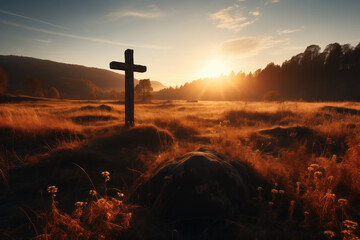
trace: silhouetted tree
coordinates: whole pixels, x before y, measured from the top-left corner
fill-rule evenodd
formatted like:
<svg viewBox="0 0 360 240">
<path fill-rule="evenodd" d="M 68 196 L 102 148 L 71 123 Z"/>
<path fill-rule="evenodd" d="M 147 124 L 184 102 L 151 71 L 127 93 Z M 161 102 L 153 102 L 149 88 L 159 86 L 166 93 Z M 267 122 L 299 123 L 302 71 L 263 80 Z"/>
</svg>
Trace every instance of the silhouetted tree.
<svg viewBox="0 0 360 240">
<path fill-rule="evenodd" d="M 41 81 L 35 78 L 29 78 L 25 81 L 24 85 L 27 92 L 30 96 L 41 97 L 45 96 L 44 95 L 44 94 Z"/>
<path fill-rule="evenodd" d="M 134 89 L 135 95 L 136 98 L 142 101 L 148 102 L 152 100 L 154 98 L 153 93 L 153 89 L 151 86 L 151 84 L 150 79 L 142 79 L 144 80 L 140 80 L 138 85 L 136 85 Z"/>
<path fill-rule="evenodd" d="M 6 91 L 8 84 L 8 77 L 5 71 L 0 67 L 0 94 L 4 93 Z"/>
<path fill-rule="evenodd" d="M 54 87 L 51 87 L 48 91 L 48 97 L 50 98 L 54 98 L 58 99 L 60 98 L 60 94 L 58 90 Z"/>
</svg>

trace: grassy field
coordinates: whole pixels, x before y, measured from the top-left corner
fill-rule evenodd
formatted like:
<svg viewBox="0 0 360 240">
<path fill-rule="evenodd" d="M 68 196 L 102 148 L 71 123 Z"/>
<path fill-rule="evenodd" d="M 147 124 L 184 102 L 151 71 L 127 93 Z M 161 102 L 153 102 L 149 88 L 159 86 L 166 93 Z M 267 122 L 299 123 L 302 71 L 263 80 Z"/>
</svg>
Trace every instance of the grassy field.
<svg viewBox="0 0 360 240">
<path fill-rule="evenodd" d="M 155 101 L 151 104 L 135 104 L 135 128 L 128 130 L 124 129 L 124 105 L 114 101 L 51 101 L 44 99 L 27 99 L 27 101 L 0 104 L 0 239 L 120 239 L 156 239 L 193 239 L 182 231 L 156 221 L 141 221 L 145 206 L 136 205 L 131 197 L 134 187 L 147 179 L 167 161 L 203 147 L 212 149 L 231 159 L 242 162 L 251 167 L 268 183 L 257 188 L 259 204 L 263 207 L 260 214 L 245 223 L 240 221 L 234 225 L 251 229 L 246 238 L 240 230 L 238 239 L 357 239 L 357 224 L 360 220 L 360 104 L 352 102 L 336 102 L 317 103 L 295 102 L 218 102 Z"/>
</svg>

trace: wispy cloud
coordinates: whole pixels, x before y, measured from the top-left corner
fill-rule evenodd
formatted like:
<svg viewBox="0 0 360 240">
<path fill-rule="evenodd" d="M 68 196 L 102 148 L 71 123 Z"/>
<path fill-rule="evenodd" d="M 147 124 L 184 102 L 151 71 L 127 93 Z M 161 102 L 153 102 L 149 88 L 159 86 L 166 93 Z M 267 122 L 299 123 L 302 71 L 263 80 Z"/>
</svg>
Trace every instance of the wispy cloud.
<svg viewBox="0 0 360 240">
<path fill-rule="evenodd" d="M 29 39 L 31 40 L 42 43 L 47 44 L 49 44 L 53 41 L 50 39 Z"/>
<path fill-rule="evenodd" d="M 117 20 L 121 18 L 128 17 L 142 18 L 149 19 L 163 17 L 165 14 L 154 4 L 148 5 L 148 8 L 145 10 L 132 10 L 130 9 L 126 10 L 122 10 L 111 12 L 107 15 L 107 18 L 112 21 L 113 21 Z"/>
<path fill-rule="evenodd" d="M 261 41 L 260 39 L 253 37 L 246 37 L 244 38 L 234 39 L 226 41 L 221 44 L 220 50 L 223 55 L 232 57 L 236 57 L 245 56 L 253 52 L 259 48 Z"/>
<path fill-rule="evenodd" d="M 301 31 L 304 29 L 304 26 L 302 26 L 296 29 L 291 29 L 277 30 L 277 33 L 280 35 L 293 33 Z"/>
<path fill-rule="evenodd" d="M 253 11 L 249 12 L 251 15 L 255 16 L 259 16 L 260 14 L 260 12 L 258 11 Z"/>
<path fill-rule="evenodd" d="M 275 39 L 270 36 L 265 36 L 263 37 L 248 37 L 233 39 L 223 42 L 220 46 L 220 53 L 224 56 L 232 58 L 242 58 L 251 56 L 256 55 L 262 50 L 274 47 L 278 45 L 287 44 L 291 38 L 279 39 Z"/>
<path fill-rule="evenodd" d="M 281 1 L 279 0 L 269 0 L 265 2 L 264 5 L 268 5 L 270 2 L 270 4 L 273 3 L 278 3 Z"/>
<path fill-rule="evenodd" d="M 18 14 L 11 12 L 0 10 L 0 13 L 8 15 L 13 16 L 24 19 L 48 25 L 54 27 L 58 28 L 65 29 L 65 27 L 45 21 L 39 19 L 26 16 Z"/>
<path fill-rule="evenodd" d="M 117 45 L 131 47 L 147 48 L 154 49 L 167 49 L 167 47 L 154 45 L 142 44 L 136 44 L 121 42 L 104 39 L 84 36 L 72 34 L 65 33 L 63 32 L 46 30 L 46 29 L 37 28 L 25 25 L 12 22 L 1 19 L 0 18 L 0 23 L 3 24 L 19 28 L 37 32 L 44 33 L 57 36 L 75 39 L 83 40 L 100 43 L 107 44 Z"/>
<path fill-rule="evenodd" d="M 210 19 L 215 20 L 218 22 L 216 26 L 219 28 L 222 28 L 231 30 L 235 31 L 239 31 L 246 26 L 247 26 L 255 22 L 258 19 L 255 19 L 249 20 L 245 15 L 247 9 L 246 7 L 242 7 L 237 4 L 228 7 L 220 10 L 217 12 L 209 15 Z"/>
</svg>

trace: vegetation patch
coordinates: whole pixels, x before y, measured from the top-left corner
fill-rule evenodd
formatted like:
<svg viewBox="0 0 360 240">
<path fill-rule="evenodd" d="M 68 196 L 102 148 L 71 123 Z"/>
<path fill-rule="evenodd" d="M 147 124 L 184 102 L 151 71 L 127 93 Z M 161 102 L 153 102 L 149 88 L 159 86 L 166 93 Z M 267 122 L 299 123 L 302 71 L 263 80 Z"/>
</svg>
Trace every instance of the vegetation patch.
<svg viewBox="0 0 360 240">
<path fill-rule="evenodd" d="M 89 105 L 81 107 L 80 110 L 84 111 L 85 110 L 89 110 L 94 111 L 98 110 L 101 111 L 105 111 L 109 112 L 113 111 L 113 107 L 106 105 L 102 104 L 104 105 L 94 106 Z"/>
<path fill-rule="evenodd" d="M 198 130 L 193 126 L 188 123 L 189 124 L 184 123 L 180 120 L 174 119 L 164 120 L 166 119 L 154 119 L 154 124 L 159 127 L 166 129 L 172 133 L 177 139 L 182 140 L 190 139 L 190 138 L 195 136 L 195 135 L 199 134 Z"/>
<path fill-rule="evenodd" d="M 226 111 L 224 114 L 224 118 L 229 121 L 231 125 L 236 126 L 245 126 L 243 125 L 253 126 L 257 125 L 261 123 L 265 123 L 274 124 L 281 121 L 282 120 L 287 117 L 292 117 L 296 115 L 293 112 L 289 111 L 264 112 L 240 110 L 229 110 L 231 111 Z"/>
<path fill-rule="evenodd" d="M 350 108 L 340 107 L 329 106 L 325 106 L 320 109 L 320 110 L 324 111 L 335 112 L 341 114 L 360 115 L 360 110 Z"/>
<path fill-rule="evenodd" d="M 71 117 L 72 121 L 78 124 L 84 124 L 89 123 L 103 121 L 107 121 L 116 120 L 119 118 L 108 115 L 84 115 L 86 116 L 81 116 Z"/>
</svg>

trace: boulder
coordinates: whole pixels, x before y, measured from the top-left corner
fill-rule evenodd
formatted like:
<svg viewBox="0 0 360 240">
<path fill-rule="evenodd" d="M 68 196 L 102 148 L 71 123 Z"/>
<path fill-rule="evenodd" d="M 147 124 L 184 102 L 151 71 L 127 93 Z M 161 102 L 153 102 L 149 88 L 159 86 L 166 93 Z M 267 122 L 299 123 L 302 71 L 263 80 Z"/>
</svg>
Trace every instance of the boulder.
<svg viewBox="0 0 360 240">
<path fill-rule="evenodd" d="M 141 203 L 146 205 L 151 209 L 153 214 L 163 219 L 174 220 L 179 221 L 189 219 L 189 220 L 200 219 L 232 219 L 237 217 L 241 214 L 251 214 L 254 210 L 251 203 L 251 195 L 256 194 L 256 187 L 259 183 L 259 179 L 253 170 L 245 164 L 238 161 L 228 160 L 222 155 L 213 150 L 207 149 L 199 149 L 198 151 L 189 153 L 168 162 L 163 166 L 139 188 L 137 193 Z"/>
</svg>

